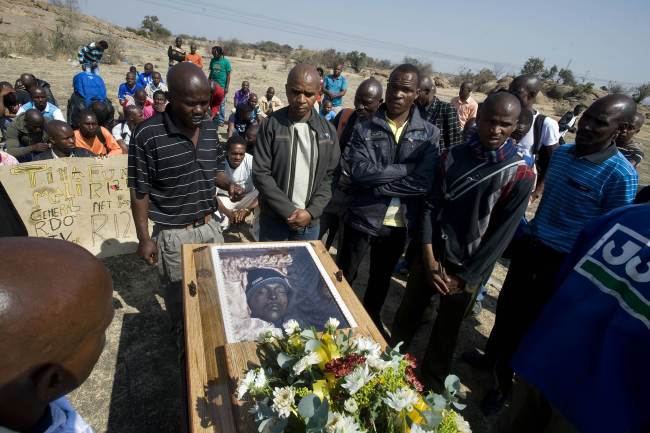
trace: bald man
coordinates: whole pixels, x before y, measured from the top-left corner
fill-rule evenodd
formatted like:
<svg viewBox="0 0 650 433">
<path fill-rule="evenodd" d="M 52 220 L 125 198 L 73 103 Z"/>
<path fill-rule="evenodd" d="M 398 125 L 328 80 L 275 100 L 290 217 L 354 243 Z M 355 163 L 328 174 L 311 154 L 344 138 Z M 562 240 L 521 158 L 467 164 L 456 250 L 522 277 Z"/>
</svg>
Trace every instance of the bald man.
<svg viewBox="0 0 650 433">
<path fill-rule="evenodd" d="M 207 78 L 197 66 L 187 61 L 171 67 L 168 74 L 169 102 L 165 112 L 143 122 L 133 131 L 129 147 L 128 184 L 131 191 L 132 210 L 139 242 L 137 254 L 151 265 L 158 265 L 165 292 L 165 302 L 174 325 L 180 330 L 182 315 L 181 278 L 181 248 L 184 243 L 204 243 L 223 242 L 220 225 L 212 216 L 217 210 L 215 202 L 216 189 L 215 178 L 220 188 L 230 192 L 233 199 L 237 199 L 234 188 L 227 179 L 223 178 L 225 151 L 218 141 L 216 129 L 209 116 L 210 88 Z M 154 222 L 153 234 L 148 232 L 148 219 Z"/>
<path fill-rule="evenodd" d="M 432 79 L 428 76 L 423 75 L 420 80 L 416 103 L 420 111 L 421 116 L 429 122 L 438 127 L 440 131 L 440 146 L 444 148 L 448 148 L 456 145 L 462 143 L 462 130 L 458 116 L 454 108 L 448 103 L 443 101 L 436 97 L 436 86 Z"/>
<path fill-rule="evenodd" d="M 319 219 L 331 196 L 331 185 L 333 174 L 339 163 L 340 153 L 338 140 L 334 126 L 319 115 L 314 106 L 320 87 L 320 77 L 314 65 L 298 64 L 289 73 L 285 88 L 289 105 L 273 112 L 259 128 L 253 163 L 253 180 L 259 192 L 260 208 L 260 232 L 259 237 L 261 241 L 316 240 L 319 234 Z"/>
<path fill-rule="evenodd" d="M 552 152 L 558 147 L 561 135 L 558 122 L 551 118 L 540 113 L 532 107 L 541 88 L 542 82 L 536 75 L 522 75 L 515 78 L 509 86 L 509 92 L 518 97 L 523 107 L 534 110 L 533 125 L 528 132 L 517 144 L 519 149 L 530 164 L 536 164 L 538 175 L 536 187 L 532 195 L 533 202 L 540 197 L 544 188 L 544 181 Z"/>
<path fill-rule="evenodd" d="M 347 108 L 339 112 L 333 122 L 337 130 L 341 152 L 343 153 L 351 137 L 356 123 L 372 118 L 383 101 L 383 89 L 381 83 L 372 77 L 361 82 L 355 94 L 354 109 Z M 349 197 L 347 190 L 349 189 L 349 177 L 339 168 L 334 177 L 332 198 L 325 209 L 321 220 L 319 238 L 322 239 L 327 234 L 326 246 L 328 250 L 332 245 L 339 227 L 342 223 L 343 216 L 348 207 Z"/>
<path fill-rule="evenodd" d="M 43 135 L 45 122 L 42 113 L 36 109 L 30 109 L 19 115 L 8 125 L 6 136 L 7 153 L 17 158 L 19 162 L 27 162 L 31 161 L 33 157 L 39 153 L 50 149 L 49 145 L 45 142 Z"/>
<path fill-rule="evenodd" d="M 19 238 L 4 238 L 0 245 L 0 254 L 3 258 L 0 268 L 0 409 L 0 432 L 61 432 L 92 433 L 93 431 L 75 411 L 64 396 L 78 387 L 88 378 L 104 347 L 106 330 L 113 318 L 112 289 L 111 277 L 102 263 L 82 248 L 66 241 L 23 237 Z M 33 272 L 34 263 L 38 263 L 39 272 Z M 74 269 L 76 272 L 61 272 L 62 269 Z"/>
<path fill-rule="evenodd" d="M 136 90 L 133 96 L 127 95 L 126 100 L 124 107 L 135 106 L 139 107 L 142 111 L 145 120 L 151 118 L 155 113 L 153 104 L 153 100 L 147 96 L 145 89 L 141 88 Z"/>
<path fill-rule="evenodd" d="M 32 161 L 37 161 L 73 157 L 95 157 L 96 155 L 88 149 L 77 147 L 75 145 L 75 135 L 73 130 L 67 123 L 57 120 L 53 120 L 47 123 L 45 138 L 51 148 L 50 151 L 41 152 L 34 157 Z"/>
<path fill-rule="evenodd" d="M 500 408 L 511 388 L 512 372 L 509 366 L 510 360 L 522 337 L 553 293 L 555 279 L 567 254 L 573 247 L 579 233 L 588 222 L 612 210 L 632 203 L 637 190 L 638 177 L 635 169 L 616 148 L 615 138 L 633 125 L 636 106 L 631 97 L 616 94 L 606 96 L 594 102 L 583 114 L 579 122 L 575 143 L 561 146 L 554 152 L 549 166 L 545 189 L 534 219 L 530 223 L 529 234 L 518 240 L 517 252 L 514 254 L 498 300 L 495 323 L 487 343 L 485 356 L 477 359 L 485 365 L 494 367 L 498 381 L 497 388 L 488 393 L 483 403 L 483 409 L 489 414 Z"/>
<path fill-rule="evenodd" d="M 32 73 L 23 73 L 16 82 L 16 94 L 19 104 L 23 105 L 31 101 L 31 92 L 34 88 L 39 87 L 43 88 L 46 93 L 48 102 L 56 106 L 58 106 L 57 102 L 52 93 L 49 82 L 36 78 Z"/>
<path fill-rule="evenodd" d="M 440 295 L 440 306 L 426 352 L 421 364 L 421 376 L 438 393 L 444 389 L 444 380 L 451 370 L 451 364 L 461 323 L 469 310 L 482 282 L 488 278 L 495 263 L 507 246 L 525 212 L 534 183 L 534 174 L 519 154 L 515 142 L 509 137 L 517 126 L 521 108 L 517 98 L 507 93 L 497 93 L 488 97 L 483 104 L 477 118 L 477 132 L 464 143 L 443 151 L 437 164 L 437 175 L 425 206 L 421 238 L 412 242 L 407 254 L 411 259 L 410 273 L 405 294 L 394 321 L 390 344 L 402 341 L 409 345 L 433 294 Z"/>
<path fill-rule="evenodd" d="M 48 101 L 46 91 L 40 87 L 35 87 L 30 91 L 31 101 L 21 106 L 21 107 L 17 113 L 18 115 L 24 113 L 24 112 L 33 108 L 39 110 L 47 121 L 52 120 L 56 120 L 65 121 L 65 117 L 60 109 Z"/>
</svg>

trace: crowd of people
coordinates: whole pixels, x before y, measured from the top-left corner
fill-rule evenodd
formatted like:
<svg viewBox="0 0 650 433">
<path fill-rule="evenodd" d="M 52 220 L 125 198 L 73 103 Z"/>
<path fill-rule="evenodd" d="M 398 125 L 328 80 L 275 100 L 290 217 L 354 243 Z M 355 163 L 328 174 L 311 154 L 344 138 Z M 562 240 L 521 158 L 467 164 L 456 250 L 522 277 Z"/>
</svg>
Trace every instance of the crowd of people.
<svg viewBox="0 0 650 433">
<path fill-rule="evenodd" d="M 485 348 L 469 351 L 460 357 L 475 369 L 493 372 L 494 382 L 480 407 L 487 415 L 501 411 L 494 432 L 646 431 L 650 427 L 645 367 L 650 360 L 649 189 L 639 190 L 637 169 L 644 151 L 633 141 L 645 120 L 629 96 L 614 94 L 577 107 L 557 121 L 533 108 L 542 80 L 533 75 L 521 75 L 507 89 L 496 89 L 480 104 L 472 98 L 472 83 L 466 81 L 449 104 L 437 98 L 432 78 L 404 63 L 392 70 L 385 86 L 369 77 L 355 89 L 354 108 L 343 108 L 348 87 L 342 66 L 334 64 L 332 74 L 308 64 L 296 64 L 286 77 L 286 106 L 272 86 L 259 99 L 247 80 L 233 93 L 233 108 L 227 116 L 227 96 L 233 67 L 220 47 L 213 47 L 207 76 L 194 44 L 185 52 L 181 37 L 168 49 L 167 79 L 148 62 L 142 72 L 132 68 L 117 93 L 121 114 L 115 124 L 114 108 L 98 71 L 106 41 L 95 42 L 79 50 L 80 73 L 73 78 L 73 92 L 64 119 L 47 83 L 30 74 L 22 74 L 14 84 L 0 83 L 0 109 L 7 153 L 1 152 L 2 165 L 64 157 L 128 155 L 128 187 L 139 242 L 137 254 L 149 264 L 158 266 L 170 317 L 180 333 L 182 329 L 181 246 L 186 243 L 223 243 L 225 232 L 238 232 L 249 241 L 325 240 L 328 248 L 338 239 L 336 261 L 349 284 L 356 280 L 361 262 L 369 255 L 370 271 L 362 303 L 389 343 L 408 351 L 433 295 L 440 297 L 438 311 L 418 373 L 428 388 L 440 392 L 450 371 L 462 321 L 472 312 L 498 260 L 510 258 L 509 270 L 498 298 L 495 323 Z M 95 259 L 67 244 L 27 238 L 0 244 L 18 269 L 25 258 L 53 253 L 85 272 L 73 282 L 53 270 L 61 263 L 48 262 L 36 281 L 0 271 L 0 352 L 15 354 L 0 362 L 0 425 L 29 432 L 49 412 L 48 423 L 74 411 L 61 397 L 83 381 L 98 357 L 83 351 L 84 360 L 73 365 L 82 370 L 75 383 L 61 374 L 61 360 L 81 356 L 82 347 L 71 343 L 70 331 L 46 305 L 58 301 L 62 315 L 79 303 L 81 287 L 93 289 L 92 307 L 98 309 L 91 319 L 74 328 L 76 341 L 90 343 L 111 321 L 105 304 L 109 277 Z M 408 279 L 393 324 L 383 323 L 382 314 L 392 275 L 403 257 L 407 263 Z M 49 352 L 24 342 L 19 331 L 44 311 L 35 339 L 49 339 Z M 25 306 L 12 307 L 11 299 L 21 293 L 39 298 L 27 318 Z M 538 204 L 534 219 L 524 216 L 531 202 Z M 44 287 L 61 287 L 62 296 L 55 299 Z M 608 413 L 606 422 L 590 413 L 600 407 Z M 227 125 L 225 144 L 220 143 L 218 129 Z M 563 144 L 567 132 L 575 132 L 575 143 Z M 90 317 L 93 308 L 77 308 L 75 313 Z M 626 237 L 611 237 L 617 227 Z"/>
</svg>

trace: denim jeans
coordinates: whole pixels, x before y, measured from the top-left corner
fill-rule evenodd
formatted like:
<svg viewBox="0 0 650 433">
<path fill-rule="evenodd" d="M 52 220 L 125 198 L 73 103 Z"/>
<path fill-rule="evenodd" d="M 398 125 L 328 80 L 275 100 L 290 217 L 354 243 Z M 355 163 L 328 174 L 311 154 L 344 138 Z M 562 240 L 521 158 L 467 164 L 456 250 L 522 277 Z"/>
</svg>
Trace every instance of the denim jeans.
<svg viewBox="0 0 650 433">
<path fill-rule="evenodd" d="M 86 72 L 93 75 L 100 75 L 100 70 L 98 65 L 93 68 L 92 65 L 93 64 L 87 63 L 82 65 L 82 69 Z"/>
<path fill-rule="evenodd" d="M 224 96 L 224 99 L 221 104 L 218 116 L 216 116 L 219 123 L 222 124 L 226 123 L 225 113 L 226 111 L 226 99 Z"/>
<path fill-rule="evenodd" d="M 259 223 L 259 241 L 263 242 L 284 241 L 304 241 L 319 240 L 319 221 L 313 222 L 309 225 L 299 230 L 294 230 L 289 227 L 286 222 L 278 218 L 274 218 L 267 215 L 261 215 Z"/>
</svg>

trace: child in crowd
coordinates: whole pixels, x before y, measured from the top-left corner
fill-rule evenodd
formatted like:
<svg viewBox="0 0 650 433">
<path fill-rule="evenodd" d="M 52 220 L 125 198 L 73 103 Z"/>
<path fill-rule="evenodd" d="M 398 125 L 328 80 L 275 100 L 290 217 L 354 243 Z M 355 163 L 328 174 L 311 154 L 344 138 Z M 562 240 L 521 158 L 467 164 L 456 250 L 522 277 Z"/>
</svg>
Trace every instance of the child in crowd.
<svg viewBox="0 0 650 433">
<path fill-rule="evenodd" d="M 327 100 L 322 103 L 322 115 L 327 121 L 332 122 L 336 116 L 337 112 L 333 111 L 333 106 L 331 101 Z"/>
</svg>

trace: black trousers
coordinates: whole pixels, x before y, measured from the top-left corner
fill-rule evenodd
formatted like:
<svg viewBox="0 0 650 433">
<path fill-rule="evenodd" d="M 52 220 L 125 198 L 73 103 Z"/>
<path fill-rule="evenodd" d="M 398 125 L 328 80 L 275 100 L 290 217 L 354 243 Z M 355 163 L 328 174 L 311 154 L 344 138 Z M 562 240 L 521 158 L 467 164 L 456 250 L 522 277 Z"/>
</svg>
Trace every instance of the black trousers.
<svg viewBox="0 0 650 433">
<path fill-rule="evenodd" d="M 434 386 L 434 391 L 442 391 L 445 377 L 450 373 L 451 364 L 456 346 L 460 327 L 477 293 L 465 291 L 457 294 L 441 296 L 436 320 L 423 357 L 420 364 L 422 376 Z M 421 251 L 421 244 L 415 242 L 409 249 L 407 256 L 409 260 L 409 276 L 405 293 L 395 318 L 391 332 L 391 338 L 390 345 L 393 346 L 400 342 L 404 343 L 404 349 L 408 351 L 409 346 L 420 325 L 422 317 L 432 298 L 437 292 L 427 284 Z"/>
<path fill-rule="evenodd" d="M 406 228 L 401 228 L 384 226 L 378 236 L 372 236 L 351 227 L 345 223 L 341 250 L 337 257 L 337 264 L 350 284 L 356 279 L 358 269 L 369 248 L 370 250 L 370 266 L 368 283 L 363 300 L 363 305 L 379 329 L 383 330 L 380 317 L 382 308 L 388 292 L 393 271 L 404 250 L 406 239 Z"/>
<path fill-rule="evenodd" d="M 342 219 L 342 217 L 335 213 L 324 212 L 321 216 L 320 221 L 320 226 L 319 239 L 323 239 L 327 233 L 327 239 L 325 245 L 328 252 L 331 247 L 335 239 Z M 340 246 L 340 240 L 339 243 Z"/>
<path fill-rule="evenodd" d="M 498 387 L 505 393 L 510 392 L 513 374 L 510 366 L 510 362 L 520 343 L 529 328 L 538 317 L 555 290 L 555 280 L 566 255 L 543 244 L 532 236 L 523 240 L 512 260 L 505 280 L 499 295 L 496 311 L 495 322 L 486 346 L 486 355 L 493 364 Z"/>
</svg>

